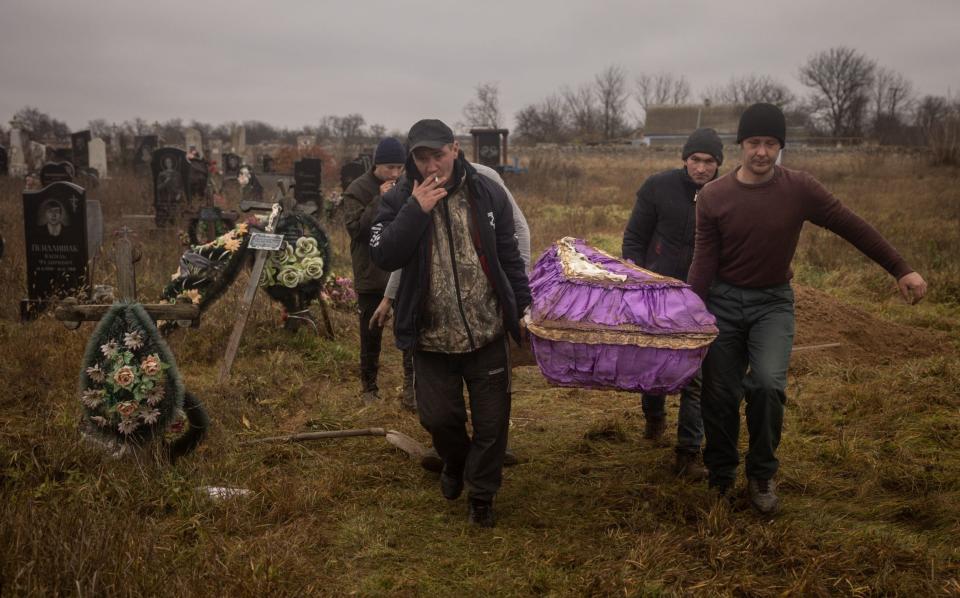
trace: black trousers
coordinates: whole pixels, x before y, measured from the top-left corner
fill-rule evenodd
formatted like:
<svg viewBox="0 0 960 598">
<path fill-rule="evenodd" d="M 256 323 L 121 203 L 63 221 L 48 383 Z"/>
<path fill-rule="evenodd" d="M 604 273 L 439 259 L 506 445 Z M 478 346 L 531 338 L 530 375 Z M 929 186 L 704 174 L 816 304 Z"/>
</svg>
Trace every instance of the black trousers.
<svg viewBox="0 0 960 598">
<path fill-rule="evenodd" d="M 360 374 L 363 391 L 378 391 L 377 378 L 382 341 L 383 328 L 376 326 L 371 330 L 370 323 L 373 314 L 383 297 L 382 293 L 358 293 L 358 306 L 360 325 Z"/>
<path fill-rule="evenodd" d="M 502 473 L 508 433 L 511 402 L 510 375 L 506 338 L 502 337 L 474 351 L 461 354 L 449 354 L 416 350 L 414 354 L 414 384 L 420 421 L 424 428 L 430 432 L 434 446 L 444 463 L 446 472 L 451 475 L 459 475 L 462 471 L 469 498 L 492 501 L 502 482 Z M 469 396 L 473 435 L 469 436 L 466 429 L 467 413 L 463 397 L 463 384 L 466 383 Z"/>
</svg>

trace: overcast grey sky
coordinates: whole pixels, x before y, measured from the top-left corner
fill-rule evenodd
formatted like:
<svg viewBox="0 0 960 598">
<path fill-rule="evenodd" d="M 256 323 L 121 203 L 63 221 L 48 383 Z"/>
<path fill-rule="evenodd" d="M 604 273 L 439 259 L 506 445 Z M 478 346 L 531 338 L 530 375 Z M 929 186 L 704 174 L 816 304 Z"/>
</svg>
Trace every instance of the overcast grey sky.
<svg viewBox="0 0 960 598">
<path fill-rule="evenodd" d="M 140 116 L 151 122 L 176 117 L 214 123 L 255 119 L 290 128 L 317 123 L 322 116 L 360 112 L 368 121 L 404 131 L 420 117 L 439 117 L 451 123 L 462 119 L 461 110 L 478 82 L 497 81 L 507 126 L 513 126 L 513 113 L 566 85 L 577 87 L 611 64 L 621 65 L 630 75 L 663 70 L 685 75 L 695 91 L 750 73 L 770 75 L 803 93 L 796 76 L 799 65 L 814 53 L 838 45 L 851 46 L 911 79 L 919 93 L 956 94 L 960 85 L 960 0 L 762 0 L 754 2 L 681 0 L 671 2 L 526 0 L 471 2 L 353 0 L 349 1 L 149 0 L 4 0 L 0 9 L 0 118 L 5 126 L 17 109 L 30 104 L 80 130 L 95 117 L 117 122 Z"/>
</svg>

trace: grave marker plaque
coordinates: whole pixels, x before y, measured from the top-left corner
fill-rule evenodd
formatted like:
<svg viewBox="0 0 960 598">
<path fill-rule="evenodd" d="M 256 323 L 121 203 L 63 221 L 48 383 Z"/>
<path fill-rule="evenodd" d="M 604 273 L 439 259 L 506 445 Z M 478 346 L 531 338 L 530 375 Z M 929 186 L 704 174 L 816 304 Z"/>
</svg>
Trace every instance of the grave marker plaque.
<svg viewBox="0 0 960 598">
<path fill-rule="evenodd" d="M 164 147 L 153 152 L 151 163 L 154 185 L 154 202 L 156 227 L 160 228 L 174 225 L 180 209 L 186 207 L 188 200 L 187 191 L 190 187 L 190 164 L 186 157 L 186 152 L 178 148 Z"/>
<path fill-rule="evenodd" d="M 48 162 L 40 169 L 40 178 L 41 186 L 45 187 L 50 184 L 56 182 L 73 182 L 75 175 L 75 171 L 72 163 L 65 161 L 59 162 Z"/>
<path fill-rule="evenodd" d="M 89 161 L 89 142 L 93 139 L 89 130 L 86 130 L 71 134 L 71 142 L 73 162 L 76 168 L 84 168 L 90 166 Z"/>
<path fill-rule="evenodd" d="M 26 252 L 28 299 L 21 303 L 21 315 L 25 320 L 37 313 L 50 298 L 73 295 L 89 285 L 87 222 L 85 189 L 69 182 L 54 182 L 40 190 L 22 192 Z"/>
<path fill-rule="evenodd" d="M 322 160 L 317 158 L 304 158 L 294 163 L 294 196 L 297 202 L 304 202 L 313 201 L 319 206 L 322 200 L 321 185 Z"/>
</svg>

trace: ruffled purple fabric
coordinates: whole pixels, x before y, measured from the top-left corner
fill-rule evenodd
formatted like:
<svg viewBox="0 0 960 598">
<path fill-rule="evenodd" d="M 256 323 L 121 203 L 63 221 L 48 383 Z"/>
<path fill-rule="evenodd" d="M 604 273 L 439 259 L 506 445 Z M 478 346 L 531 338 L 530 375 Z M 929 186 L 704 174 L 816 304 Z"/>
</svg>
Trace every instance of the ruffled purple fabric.
<svg viewBox="0 0 960 598">
<path fill-rule="evenodd" d="M 687 334 L 717 334 L 715 318 L 708 312 L 699 297 L 684 282 L 673 279 L 661 279 L 600 252 L 581 240 L 574 240 L 575 249 L 593 263 L 610 272 L 626 276 L 626 281 L 602 283 L 565 277 L 555 243 L 537 262 L 530 276 L 532 299 L 531 318 L 534 323 L 550 322 L 565 328 L 565 323 L 586 323 L 597 329 L 628 324 L 647 334 L 673 336 Z M 706 353 L 707 347 L 680 350 L 623 345 L 602 345 L 549 340 L 531 335 L 534 355 L 544 376 L 555 384 L 589 387 L 607 387 L 652 393 L 671 393 L 685 386 L 696 373 Z"/>
</svg>

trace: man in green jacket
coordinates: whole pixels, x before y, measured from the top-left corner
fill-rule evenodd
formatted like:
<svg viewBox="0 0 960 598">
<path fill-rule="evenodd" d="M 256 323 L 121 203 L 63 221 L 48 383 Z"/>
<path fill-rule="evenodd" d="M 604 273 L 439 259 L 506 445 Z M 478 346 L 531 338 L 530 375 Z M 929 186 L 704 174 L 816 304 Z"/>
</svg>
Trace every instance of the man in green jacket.
<svg viewBox="0 0 960 598">
<path fill-rule="evenodd" d="M 370 325 L 371 317 L 383 298 L 389 274 L 372 263 L 369 252 L 370 228 L 379 209 L 382 195 L 393 188 L 403 171 L 407 152 L 399 140 L 385 137 L 378 145 L 374 155 L 373 167 L 349 185 L 343 195 L 343 203 L 346 227 L 351 240 L 351 256 L 354 275 L 354 286 L 358 296 L 358 306 L 360 318 L 360 374 L 362 385 L 362 400 L 368 405 L 379 399 L 377 380 L 382 340 L 382 327 Z M 414 399 L 411 371 L 404 367 L 404 389 L 401 404 L 408 409 L 413 409 Z"/>
</svg>

